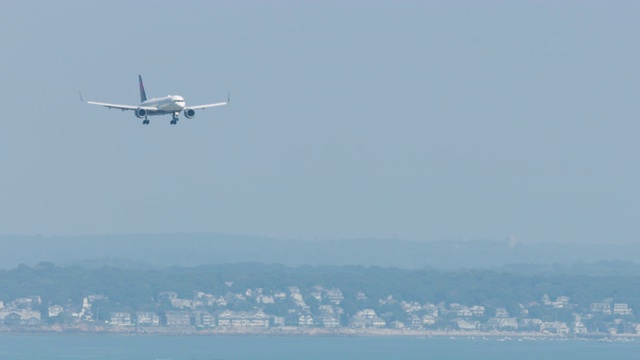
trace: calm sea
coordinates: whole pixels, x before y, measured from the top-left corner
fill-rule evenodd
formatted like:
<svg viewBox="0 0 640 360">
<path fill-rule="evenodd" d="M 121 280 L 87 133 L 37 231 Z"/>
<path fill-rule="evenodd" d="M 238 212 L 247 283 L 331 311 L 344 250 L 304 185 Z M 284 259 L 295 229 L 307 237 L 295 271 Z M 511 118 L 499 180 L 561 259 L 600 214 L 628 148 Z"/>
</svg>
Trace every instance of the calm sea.
<svg viewBox="0 0 640 360">
<path fill-rule="evenodd" d="M 70 359 L 104 360 L 108 359 L 131 360 L 212 360 L 275 359 L 279 360 L 302 359 L 462 359 L 466 360 L 505 359 L 523 360 L 556 359 L 640 359 L 640 339 L 627 342 L 615 342 L 568 340 L 469 339 L 389 337 L 283 337 L 221 336 L 117 336 L 95 335 L 66 335 L 0 335 L 0 359 L 22 360 L 31 359 L 47 360 Z"/>
</svg>

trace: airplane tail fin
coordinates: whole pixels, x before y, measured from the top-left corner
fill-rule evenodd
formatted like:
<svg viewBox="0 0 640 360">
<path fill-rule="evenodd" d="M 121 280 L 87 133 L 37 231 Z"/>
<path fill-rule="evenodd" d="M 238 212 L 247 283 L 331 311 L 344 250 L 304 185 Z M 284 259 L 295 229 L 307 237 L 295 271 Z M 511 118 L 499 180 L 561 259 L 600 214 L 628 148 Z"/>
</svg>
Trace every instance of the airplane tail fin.
<svg viewBox="0 0 640 360">
<path fill-rule="evenodd" d="M 146 101 L 147 99 L 141 75 L 139 75 L 139 86 L 141 101 L 141 103 Z"/>
</svg>

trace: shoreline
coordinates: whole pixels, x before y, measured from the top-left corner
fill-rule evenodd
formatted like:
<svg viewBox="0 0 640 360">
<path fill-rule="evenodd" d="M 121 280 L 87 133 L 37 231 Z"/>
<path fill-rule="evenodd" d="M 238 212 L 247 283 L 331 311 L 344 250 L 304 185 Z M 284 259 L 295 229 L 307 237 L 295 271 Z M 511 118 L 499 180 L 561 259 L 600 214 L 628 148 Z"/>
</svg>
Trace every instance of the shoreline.
<svg viewBox="0 0 640 360">
<path fill-rule="evenodd" d="M 318 328 L 297 328 L 293 327 L 271 328 L 213 328 L 199 329 L 193 326 L 185 327 L 146 327 L 124 326 L 94 325 L 83 324 L 74 326 L 58 326 L 60 325 L 29 327 L 30 326 L 12 327 L 0 326 L 0 336 L 8 334 L 42 334 L 77 335 L 81 334 L 94 335 L 166 336 L 268 336 L 279 337 L 294 336 L 317 337 L 405 337 L 428 338 L 465 338 L 506 339 L 510 338 L 521 339 L 606 339 L 633 340 L 640 338 L 640 334 L 620 334 L 598 333 L 576 334 L 560 334 L 533 332 L 468 331 L 421 330 L 407 329 L 362 329 L 340 328 L 336 329 Z"/>
</svg>

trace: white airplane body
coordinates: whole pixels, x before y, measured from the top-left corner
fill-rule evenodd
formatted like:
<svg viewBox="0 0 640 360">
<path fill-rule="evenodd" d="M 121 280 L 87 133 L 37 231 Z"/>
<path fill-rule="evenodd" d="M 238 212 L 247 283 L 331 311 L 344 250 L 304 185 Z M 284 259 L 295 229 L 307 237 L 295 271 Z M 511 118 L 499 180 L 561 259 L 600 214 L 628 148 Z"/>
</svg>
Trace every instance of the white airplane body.
<svg viewBox="0 0 640 360">
<path fill-rule="evenodd" d="M 222 106 L 228 104 L 230 100 L 230 95 L 227 100 L 228 101 L 215 103 L 193 106 L 187 106 L 183 97 L 178 95 L 169 95 L 164 97 L 158 98 L 147 99 L 141 76 L 139 74 L 139 82 L 141 102 L 139 105 L 128 105 L 107 103 L 91 101 L 85 101 L 80 94 L 81 100 L 89 104 L 104 106 L 111 109 L 130 110 L 134 111 L 136 117 L 140 119 L 144 118 L 143 122 L 144 126 L 149 124 L 148 116 L 172 114 L 171 126 L 177 124 L 179 112 L 183 111 L 186 118 L 191 120 L 195 115 L 195 111 L 212 107 Z"/>
</svg>

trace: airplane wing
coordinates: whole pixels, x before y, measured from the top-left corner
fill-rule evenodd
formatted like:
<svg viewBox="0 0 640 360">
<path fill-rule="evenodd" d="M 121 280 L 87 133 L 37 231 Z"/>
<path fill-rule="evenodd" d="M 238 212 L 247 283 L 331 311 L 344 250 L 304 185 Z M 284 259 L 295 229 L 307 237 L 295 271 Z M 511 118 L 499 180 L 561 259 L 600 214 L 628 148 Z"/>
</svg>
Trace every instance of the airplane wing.
<svg viewBox="0 0 640 360">
<path fill-rule="evenodd" d="M 81 101 L 85 102 L 89 104 L 104 106 L 111 109 L 111 108 L 115 109 L 128 110 L 132 110 L 143 109 L 149 111 L 154 111 L 158 110 L 156 107 L 142 106 L 129 105 L 117 104 L 106 103 L 90 101 L 86 101 L 83 99 L 81 93 L 80 96 Z"/>
<path fill-rule="evenodd" d="M 193 106 L 187 106 L 187 108 L 191 109 L 196 110 L 214 107 L 226 105 L 230 102 L 230 95 L 229 93 L 227 101 L 223 102 L 216 103 L 210 104 L 201 105 Z"/>
<path fill-rule="evenodd" d="M 132 110 L 143 109 L 149 111 L 154 111 L 158 109 L 156 107 L 142 106 L 123 105 L 119 104 L 101 103 L 102 102 L 87 101 L 88 104 L 100 105 L 109 108 L 125 110 Z"/>
</svg>

